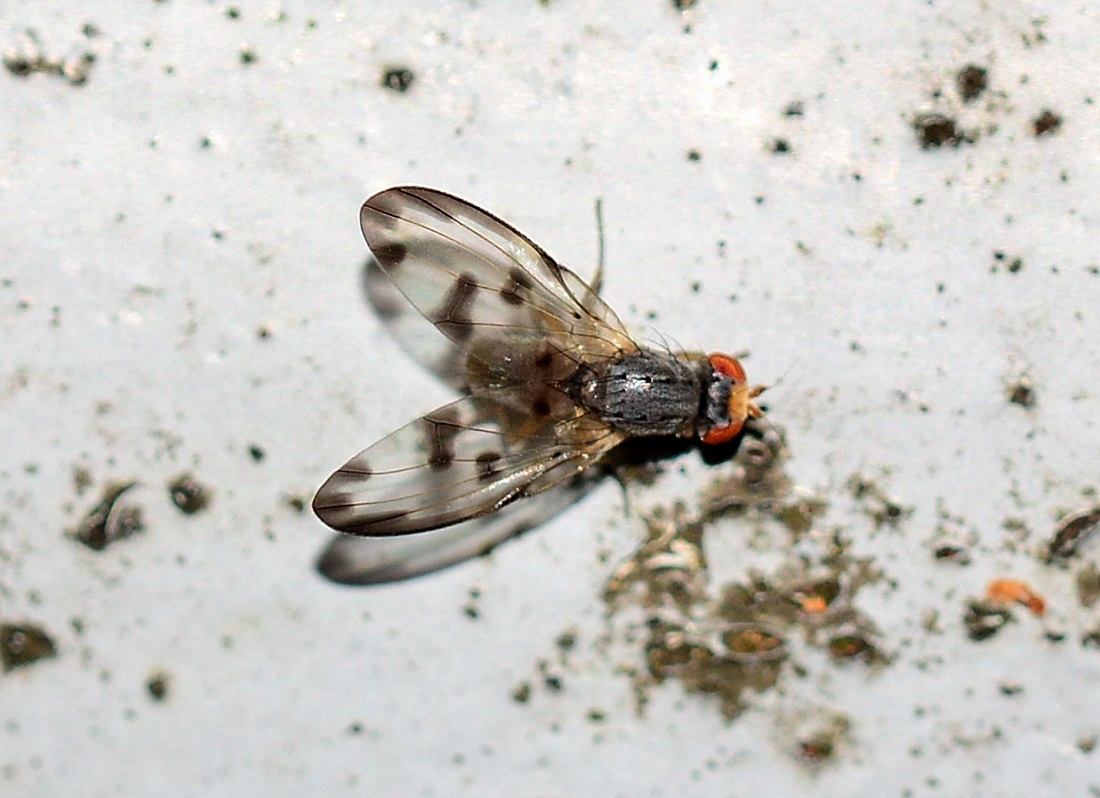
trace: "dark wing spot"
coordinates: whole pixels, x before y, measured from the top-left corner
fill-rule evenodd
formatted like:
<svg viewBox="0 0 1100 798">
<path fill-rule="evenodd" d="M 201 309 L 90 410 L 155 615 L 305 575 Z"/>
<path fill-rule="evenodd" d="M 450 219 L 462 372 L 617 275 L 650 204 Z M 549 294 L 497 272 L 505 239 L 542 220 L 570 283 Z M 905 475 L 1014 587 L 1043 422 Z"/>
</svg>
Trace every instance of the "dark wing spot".
<svg viewBox="0 0 1100 798">
<path fill-rule="evenodd" d="M 489 451 L 478 455 L 476 458 L 479 479 L 486 480 L 490 479 L 501 471 L 499 470 L 498 463 L 502 458 L 502 454 L 494 451 Z"/>
<path fill-rule="evenodd" d="M 509 270 L 508 281 L 501 291 L 501 297 L 507 304 L 516 305 L 520 305 L 525 301 L 521 291 L 528 291 L 533 287 L 533 283 L 529 276 L 521 269 L 513 267 Z"/>
<path fill-rule="evenodd" d="M 431 320 L 444 334 L 456 341 L 463 341 L 473 333 L 471 309 L 475 298 L 476 291 L 479 286 L 474 275 L 462 272 L 448 291 L 440 308 Z"/>
<path fill-rule="evenodd" d="M 549 400 L 544 396 L 540 396 L 532 403 L 532 410 L 535 415 L 542 417 L 549 416 L 551 411 L 551 405 Z"/>
<path fill-rule="evenodd" d="M 407 256 L 408 250 L 404 244 L 398 243 L 388 243 L 384 244 L 379 244 L 372 248 L 373 253 L 381 266 L 385 268 L 394 268 L 401 264 Z"/>
<path fill-rule="evenodd" d="M 553 365 L 555 357 L 553 351 L 546 351 L 535 359 L 533 363 L 534 366 L 541 371 L 544 371 L 548 369 Z"/>
<path fill-rule="evenodd" d="M 428 454 L 428 464 L 434 470 L 440 470 L 450 467 L 455 458 L 454 440 L 462 428 L 458 423 L 457 411 L 450 409 L 437 412 L 424 418 L 425 430 L 425 442 Z"/>
</svg>

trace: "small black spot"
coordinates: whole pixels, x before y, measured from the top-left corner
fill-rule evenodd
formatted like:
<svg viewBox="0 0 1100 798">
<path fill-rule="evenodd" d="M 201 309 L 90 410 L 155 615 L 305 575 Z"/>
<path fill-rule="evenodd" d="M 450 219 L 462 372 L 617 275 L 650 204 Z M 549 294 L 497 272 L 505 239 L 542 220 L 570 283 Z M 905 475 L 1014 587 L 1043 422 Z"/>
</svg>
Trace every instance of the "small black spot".
<svg viewBox="0 0 1100 798">
<path fill-rule="evenodd" d="M 783 138 L 775 138 L 771 144 L 771 152 L 774 154 L 788 154 L 791 150 L 790 144 L 788 140 Z"/>
<path fill-rule="evenodd" d="M 257 445 L 254 444 L 249 446 L 249 453 L 251 457 L 255 462 L 262 462 L 266 456 L 265 451 Z"/>
<path fill-rule="evenodd" d="M 1008 401 L 1026 408 L 1034 407 L 1036 403 L 1036 393 L 1028 380 L 1019 380 L 1014 384 L 1009 386 L 1008 392 Z"/>
<path fill-rule="evenodd" d="M 479 478 L 484 480 L 491 478 L 500 472 L 497 464 L 502 458 L 502 454 L 498 452 L 490 451 L 478 455 L 475 460 L 477 464 Z"/>
<path fill-rule="evenodd" d="M 9 56 L 4 59 L 4 64 L 10 73 L 18 77 L 25 77 L 31 75 L 34 70 L 34 63 L 28 58 L 24 56 Z"/>
<path fill-rule="evenodd" d="M 1056 133 L 1060 128 L 1063 121 L 1061 117 L 1048 109 L 1043 111 L 1032 123 L 1033 132 L 1036 137 Z"/>
<path fill-rule="evenodd" d="M 552 351 L 546 351 L 534 360 L 533 365 L 540 370 L 545 370 L 550 368 L 554 361 L 554 355 Z"/>
<path fill-rule="evenodd" d="M 168 681 L 168 677 L 162 673 L 157 673 L 150 676 L 146 683 L 146 687 L 149 694 L 152 699 L 157 702 L 163 702 L 167 698 L 169 686 Z"/>
<path fill-rule="evenodd" d="M 688 161 L 693 162 L 699 162 L 702 157 L 701 152 L 695 149 L 692 149 L 688 151 L 686 156 Z"/>
<path fill-rule="evenodd" d="M 393 268 L 401 264 L 407 256 L 408 250 L 404 244 L 398 243 L 387 243 L 378 245 L 372 248 L 373 253 L 381 266 L 388 268 Z"/>
<path fill-rule="evenodd" d="M 380 81 L 382 87 L 398 93 L 405 93 L 411 86 L 415 78 L 414 74 L 409 68 L 396 66 L 385 69 L 382 74 Z"/>
<path fill-rule="evenodd" d="M 513 268 L 509 271 L 508 282 L 501 291 L 501 296 L 506 303 L 514 305 L 521 305 L 524 300 L 520 290 L 530 290 L 534 284 L 526 273 L 520 269 Z"/>
<path fill-rule="evenodd" d="M 966 104 L 975 99 L 983 93 L 988 86 L 988 73 L 985 68 L 972 64 L 963 68 L 956 76 L 956 85 L 960 96 Z"/>
<path fill-rule="evenodd" d="M 955 120 L 942 114 L 934 113 L 926 113 L 918 116 L 913 123 L 920 144 L 923 149 L 933 149 L 948 145 L 956 146 L 970 140 L 959 128 Z"/>
<path fill-rule="evenodd" d="M 461 273 L 448 292 L 440 309 L 432 320 L 439 329 L 454 340 L 461 341 L 467 339 L 473 332 L 471 309 L 479 285 L 472 273 Z"/>
<path fill-rule="evenodd" d="M 549 416 L 551 411 L 551 406 L 549 401 L 544 397 L 540 397 L 532 403 L 532 410 L 535 415 L 542 417 Z"/>
</svg>

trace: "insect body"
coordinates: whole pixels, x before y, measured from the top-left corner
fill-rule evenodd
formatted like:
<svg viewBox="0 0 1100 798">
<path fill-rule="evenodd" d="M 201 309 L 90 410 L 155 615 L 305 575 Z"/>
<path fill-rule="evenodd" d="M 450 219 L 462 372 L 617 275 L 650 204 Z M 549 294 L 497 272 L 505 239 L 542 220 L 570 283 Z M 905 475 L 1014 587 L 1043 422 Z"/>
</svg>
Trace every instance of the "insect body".
<svg viewBox="0 0 1100 798">
<path fill-rule="evenodd" d="M 762 389 L 749 387 L 739 361 L 726 355 L 680 354 L 639 348 L 598 293 L 508 224 L 454 196 L 424 187 L 397 187 L 375 194 L 361 208 L 361 228 L 379 267 L 406 299 L 444 335 L 442 352 L 420 355 L 434 371 L 464 393 L 463 397 L 394 432 L 347 462 L 320 487 L 312 507 L 321 520 L 339 532 L 368 537 L 398 536 L 440 528 L 488 514 L 521 497 L 537 495 L 578 475 L 628 437 L 664 435 L 696 438 L 709 445 L 733 440 L 748 417 L 761 415 L 752 400 Z"/>
</svg>

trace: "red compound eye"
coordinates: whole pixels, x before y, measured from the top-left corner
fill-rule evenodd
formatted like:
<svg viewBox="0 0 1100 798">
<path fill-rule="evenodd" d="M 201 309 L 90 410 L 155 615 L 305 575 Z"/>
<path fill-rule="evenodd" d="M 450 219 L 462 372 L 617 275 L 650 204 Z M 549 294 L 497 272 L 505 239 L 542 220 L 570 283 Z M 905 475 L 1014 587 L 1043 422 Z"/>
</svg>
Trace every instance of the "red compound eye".
<svg viewBox="0 0 1100 798">
<path fill-rule="evenodd" d="M 715 371 L 729 378 L 733 384 L 731 390 L 728 403 L 729 424 L 712 428 L 700 438 L 705 445 L 720 445 L 732 440 L 741 430 L 749 414 L 749 392 L 743 367 L 737 359 L 721 354 L 711 354 L 708 360 Z"/>
<path fill-rule="evenodd" d="M 738 360 L 729 356 L 722 354 L 713 354 L 709 356 L 709 361 L 711 365 L 716 371 L 729 377 L 736 383 L 746 381 L 746 375 L 742 366 Z"/>
</svg>

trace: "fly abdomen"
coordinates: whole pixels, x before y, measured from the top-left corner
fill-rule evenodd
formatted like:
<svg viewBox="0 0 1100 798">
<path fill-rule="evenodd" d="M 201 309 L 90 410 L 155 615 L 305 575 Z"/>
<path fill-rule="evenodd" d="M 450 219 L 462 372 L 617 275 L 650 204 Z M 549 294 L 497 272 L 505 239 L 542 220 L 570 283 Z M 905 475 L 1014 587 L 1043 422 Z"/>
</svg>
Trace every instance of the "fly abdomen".
<svg viewBox="0 0 1100 798">
<path fill-rule="evenodd" d="M 618 430 L 633 436 L 658 435 L 694 435 L 703 387 L 703 370 L 700 364 L 669 354 L 642 350 L 601 367 L 580 369 L 575 376 L 570 392 L 577 402 Z"/>
</svg>

